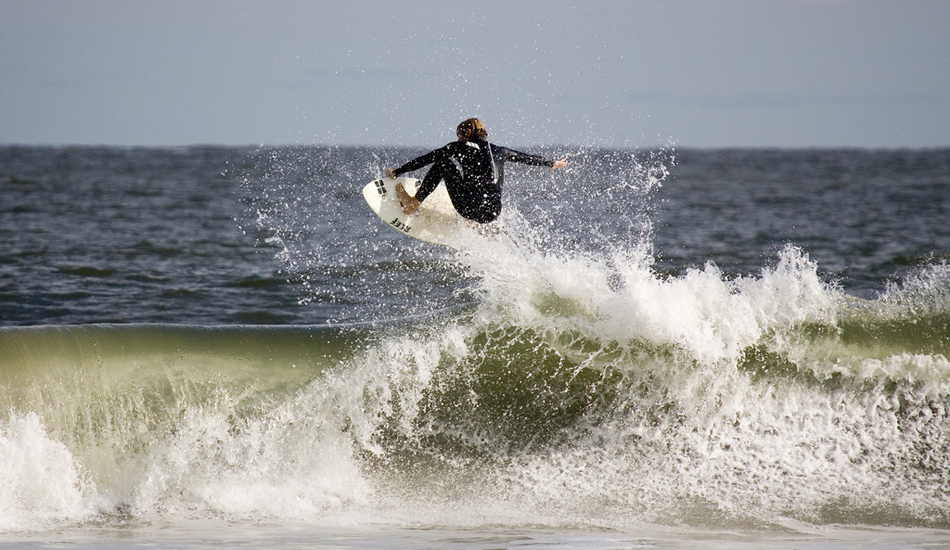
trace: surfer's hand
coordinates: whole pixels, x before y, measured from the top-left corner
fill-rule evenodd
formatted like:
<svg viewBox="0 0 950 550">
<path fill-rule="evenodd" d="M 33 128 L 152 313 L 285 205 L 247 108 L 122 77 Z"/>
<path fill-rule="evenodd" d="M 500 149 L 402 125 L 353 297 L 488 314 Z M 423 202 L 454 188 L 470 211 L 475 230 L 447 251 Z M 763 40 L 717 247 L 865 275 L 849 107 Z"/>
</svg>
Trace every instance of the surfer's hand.
<svg viewBox="0 0 950 550">
<path fill-rule="evenodd" d="M 551 165 L 551 170 L 565 168 L 567 165 L 567 160 L 568 159 L 564 158 L 562 159 L 556 160 L 552 166 Z"/>
<path fill-rule="evenodd" d="M 397 183 L 395 187 L 396 194 L 404 213 L 408 215 L 414 213 L 418 208 L 421 202 L 408 194 L 402 183 Z"/>
<path fill-rule="evenodd" d="M 384 174 L 389 178 L 393 178 L 394 176 L 394 174 L 393 169 L 389 168 L 385 168 L 384 170 Z"/>
</svg>

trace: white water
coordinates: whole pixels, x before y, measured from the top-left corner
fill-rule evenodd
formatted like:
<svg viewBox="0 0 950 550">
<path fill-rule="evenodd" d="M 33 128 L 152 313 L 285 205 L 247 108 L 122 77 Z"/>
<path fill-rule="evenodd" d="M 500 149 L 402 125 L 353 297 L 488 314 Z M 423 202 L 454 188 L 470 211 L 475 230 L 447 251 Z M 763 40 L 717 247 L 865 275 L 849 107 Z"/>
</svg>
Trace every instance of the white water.
<svg viewBox="0 0 950 550">
<path fill-rule="evenodd" d="M 653 524 L 706 528 L 790 530 L 800 536 L 829 523 L 946 526 L 948 509 L 950 361 L 932 343 L 870 338 L 871 343 L 842 339 L 842 319 L 869 324 L 926 322 L 947 310 L 946 273 L 937 267 L 873 302 L 854 301 L 818 277 L 816 266 L 794 248 L 787 249 L 757 276 L 728 279 L 712 264 L 669 279 L 654 275 L 646 255 L 637 252 L 605 258 L 564 257 L 508 242 L 485 242 L 455 258 L 476 274 L 476 307 L 455 317 L 382 330 L 353 353 L 294 392 L 269 394 L 268 384 L 242 392 L 224 367 L 220 384 L 201 377 L 183 383 L 205 397 L 169 399 L 176 407 L 153 410 L 156 420 L 132 425 L 122 422 L 123 401 L 137 395 L 136 379 L 104 379 L 102 392 L 115 403 L 108 419 L 85 419 L 68 434 L 51 434 L 44 422 L 56 410 L 14 410 L 0 426 L 0 528 L 8 534 L 87 526 L 215 521 L 301 525 L 309 529 L 367 527 L 473 529 L 637 530 Z M 503 384 L 517 386 L 554 368 L 568 370 L 536 396 L 540 403 L 562 390 L 564 408 L 584 399 L 594 403 L 533 447 L 494 433 L 479 415 L 512 423 L 500 430 L 517 433 L 518 413 L 544 427 L 546 412 L 524 404 L 484 405 L 497 362 L 507 363 Z M 452 401 L 474 416 L 447 421 L 451 411 L 431 411 Z M 498 352 L 494 345 L 521 338 L 528 349 Z M 470 388 L 453 398 L 452 386 Z"/>
</svg>

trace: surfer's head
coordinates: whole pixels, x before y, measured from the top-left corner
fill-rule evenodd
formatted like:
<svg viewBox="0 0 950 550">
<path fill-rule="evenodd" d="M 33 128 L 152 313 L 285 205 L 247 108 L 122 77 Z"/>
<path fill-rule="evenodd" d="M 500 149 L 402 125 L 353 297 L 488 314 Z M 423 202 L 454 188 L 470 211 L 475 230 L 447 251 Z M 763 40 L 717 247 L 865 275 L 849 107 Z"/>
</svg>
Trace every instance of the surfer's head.
<svg viewBox="0 0 950 550">
<path fill-rule="evenodd" d="M 467 140 L 475 138 L 487 139 L 488 135 L 487 130 L 482 122 L 477 118 L 470 118 L 460 123 L 457 128 L 457 135 L 460 140 Z"/>
</svg>

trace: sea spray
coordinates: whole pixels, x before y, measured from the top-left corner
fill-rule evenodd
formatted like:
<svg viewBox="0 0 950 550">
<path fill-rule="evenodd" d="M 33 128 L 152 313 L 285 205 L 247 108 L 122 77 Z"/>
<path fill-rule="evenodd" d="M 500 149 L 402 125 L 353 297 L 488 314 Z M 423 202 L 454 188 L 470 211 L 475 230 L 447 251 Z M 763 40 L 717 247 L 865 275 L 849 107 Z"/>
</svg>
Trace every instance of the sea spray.
<svg viewBox="0 0 950 550">
<path fill-rule="evenodd" d="M 368 490 L 353 458 L 352 442 L 336 409 L 337 400 L 310 397 L 302 408 L 296 400 L 285 403 L 272 412 L 238 418 L 228 409 L 215 410 L 195 409 L 184 415 L 177 431 L 150 448 L 143 458 L 144 467 L 128 500 L 130 511 L 135 518 L 160 519 L 166 517 L 202 518 L 222 516 L 232 519 L 254 520 L 268 518 L 309 522 L 325 513 L 365 500 Z"/>
<path fill-rule="evenodd" d="M 607 264 L 526 253 L 492 254 L 491 268 L 506 271 L 508 277 L 482 272 L 482 301 L 473 316 L 467 356 L 442 362 L 426 397 L 433 403 L 419 408 L 412 437 L 429 453 L 471 467 L 470 459 L 478 457 L 480 477 L 470 481 L 480 494 L 491 494 L 505 504 L 495 513 L 508 513 L 511 506 L 568 521 L 632 518 L 655 521 L 782 523 L 787 518 L 819 522 L 946 521 L 930 468 L 946 471 L 946 460 L 929 450 L 920 455 L 920 443 L 944 441 L 947 391 L 937 388 L 927 400 L 903 387 L 856 384 L 817 375 L 813 364 L 799 360 L 840 336 L 839 318 L 847 315 L 849 301 L 817 277 L 815 264 L 791 247 L 758 276 L 728 280 L 713 266 L 664 280 L 632 267 L 620 288 L 606 284 Z M 887 359 L 899 363 L 906 361 L 926 369 L 944 369 L 947 360 L 904 351 Z M 898 493 L 892 479 L 899 471 L 904 480 Z M 931 466 L 921 472 L 912 466 L 921 459 Z M 824 361 L 834 364 L 845 357 L 825 354 Z M 472 259 L 473 265 L 488 270 L 488 265 Z"/>
<path fill-rule="evenodd" d="M 11 511 L 9 529 L 94 518 L 281 520 L 310 523 L 395 522 L 399 524 L 591 526 L 617 528 L 648 522 L 773 527 L 791 521 L 947 526 L 950 427 L 945 343 L 929 337 L 920 344 L 894 328 L 906 305 L 901 292 L 914 294 L 931 314 L 914 317 L 909 325 L 939 330 L 944 306 L 933 301 L 944 279 L 930 275 L 879 300 L 854 302 L 817 278 L 813 262 L 791 247 L 758 275 L 730 279 L 710 265 L 675 276 L 657 276 L 641 258 L 566 258 L 509 244 L 492 243 L 492 263 L 462 252 L 478 301 L 464 309 L 369 329 L 288 328 L 102 327 L 4 329 L 2 350 L 18 350 L 18 384 L 4 386 L 4 399 L 31 413 L 12 413 L 3 421 L 5 449 L 15 449 L 5 471 L 17 479 L 3 506 Z M 30 401 L 49 367 L 74 375 L 95 372 L 73 406 L 45 409 Z M 24 453 L 51 473 L 42 479 L 17 465 Z M 109 422 L 65 422 L 75 410 L 98 411 L 95 417 Z M 881 338 L 861 338 L 866 330 L 881 330 Z"/>
<path fill-rule="evenodd" d="M 95 487 L 90 485 L 66 445 L 50 438 L 36 413 L 12 414 L 0 427 L 0 533 L 11 531 L 26 531 L 48 527 L 50 523 L 59 524 L 86 518 L 96 511 Z"/>
<path fill-rule="evenodd" d="M 687 152 L 694 165 L 677 167 L 659 188 L 634 167 L 636 154 L 592 151 L 569 180 L 510 174 L 504 224 L 508 237 L 454 252 L 413 242 L 370 217 L 356 191 L 380 163 L 364 150 L 255 150 L 265 176 L 248 173 L 239 190 L 248 217 L 237 216 L 258 249 L 250 250 L 198 225 L 221 192 L 196 197 L 193 210 L 163 209 L 164 199 L 189 195 L 205 181 L 170 176 L 157 204 L 121 181 L 101 187 L 99 175 L 86 178 L 117 213 L 133 195 L 140 215 L 158 228 L 142 246 L 112 237 L 103 241 L 130 258 L 109 259 L 130 273 L 71 263 L 89 243 L 35 239 L 49 220 L 72 222 L 73 183 L 34 194 L 18 185 L 19 204 L 38 205 L 11 214 L 37 231 L 9 231 L 17 244 L 4 260 L 22 282 L 5 311 L 25 323 L 88 321 L 88 311 L 175 325 L 11 327 L 0 329 L 0 430 L 8 492 L 2 492 L 7 531 L 78 526 L 166 524 L 182 519 L 275 524 L 499 528 L 602 528 L 612 532 L 649 523 L 715 528 L 809 529 L 834 523 L 950 527 L 947 272 L 940 255 L 927 255 L 946 235 L 939 216 L 947 170 L 909 174 L 895 161 L 889 176 L 829 181 L 796 175 L 804 163 L 907 157 L 906 153 Z M 306 326 L 193 326 L 193 318 L 209 323 L 250 319 L 310 323 Z M 169 219 L 146 216 L 173 211 L 175 230 L 199 237 L 161 248 Z M 219 258 L 230 277 L 204 286 L 190 284 Z M 61 197 L 61 209 L 33 219 L 42 197 Z M 115 153 L 73 150 L 66 156 L 111 158 Z M 910 197 L 914 215 L 887 213 Z M 135 280 L 133 299 L 113 288 Z M 31 261 L 59 271 L 24 270 Z M 180 175 L 168 161 L 160 173 Z M 173 259 L 174 276 L 161 273 Z"/>
</svg>

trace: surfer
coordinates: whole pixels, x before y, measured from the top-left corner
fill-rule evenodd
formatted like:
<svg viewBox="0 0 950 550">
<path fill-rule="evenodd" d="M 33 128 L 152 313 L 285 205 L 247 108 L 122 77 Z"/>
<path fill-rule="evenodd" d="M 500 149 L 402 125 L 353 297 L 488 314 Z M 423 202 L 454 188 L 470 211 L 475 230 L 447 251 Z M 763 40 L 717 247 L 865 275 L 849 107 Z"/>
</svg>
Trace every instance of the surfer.
<svg viewBox="0 0 950 550">
<path fill-rule="evenodd" d="M 492 144 L 487 141 L 488 133 L 483 123 L 478 118 L 471 118 L 460 123 L 457 128 L 457 140 L 410 161 L 397 169 L 385 168 L 386 177 L 394 178 L 429 165 L 433 165 L 424 178 L 414 197 L 409 195 L 401 183 L 396 185 L 396 193 L 406 214 L 412 214 L 443 180 L 453 205 L 460 215 L 475 222 L 486 223 L 493 221 L 500 215 L 504 163 L 508 161 L 559 169 L 567 165 L 566 159 L 550 160 Z"/>
</svg>

